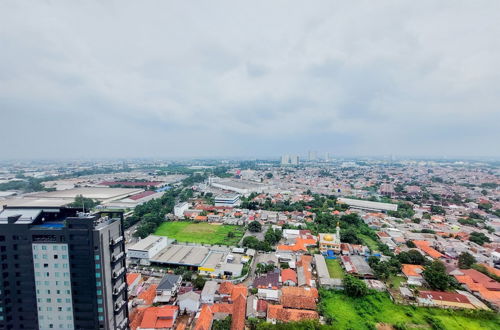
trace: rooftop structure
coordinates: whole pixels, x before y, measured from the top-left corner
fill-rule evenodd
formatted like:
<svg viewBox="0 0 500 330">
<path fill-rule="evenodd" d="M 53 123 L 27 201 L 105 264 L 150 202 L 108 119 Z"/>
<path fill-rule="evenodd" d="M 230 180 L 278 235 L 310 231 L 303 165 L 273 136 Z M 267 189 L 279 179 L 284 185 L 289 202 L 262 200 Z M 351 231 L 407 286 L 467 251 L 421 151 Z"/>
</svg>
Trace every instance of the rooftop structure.
<svg viewBox="0 0 500 330">
<path fill-rule="evenodd" d="M 396 204 L 385 203 L 368 201 L 364 200 L 351 199 L 347 198 L 338 198 L 338 202 L 347 204 L 348 205 L 353 208 L 365 210 L 370 211 L 397 211 L 398 205 Z"/>
</svg>

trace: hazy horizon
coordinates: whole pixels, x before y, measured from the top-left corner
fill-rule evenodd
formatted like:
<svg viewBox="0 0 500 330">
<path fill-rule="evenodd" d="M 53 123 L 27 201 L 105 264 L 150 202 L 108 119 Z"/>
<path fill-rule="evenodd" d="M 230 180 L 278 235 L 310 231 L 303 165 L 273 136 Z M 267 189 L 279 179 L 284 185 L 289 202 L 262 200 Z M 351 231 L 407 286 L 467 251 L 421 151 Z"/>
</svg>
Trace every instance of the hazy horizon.
<svg viewBox="0 0 500 330">
<path fill-rule="evenodd" d="M 472 159 L 500 159 L 500 27 L 498 23 L 499 1 L 455 2 L 415 1 L 321 1 L 310 3 L 295 1 L 257 1 L 246 4 L 224 1 L 205 2 L 153 1 L 147 3 L 126 1 L 44 2 L 3 1 L 0 5 L 0 144 L 0 160 L 150 158 L 156 159 L 231 158 L 277 158 L 283 154 L 305 155 L 312 149 L 322 158 L 327 151 L 333 157 L 375 157 Z"/>
</svg>

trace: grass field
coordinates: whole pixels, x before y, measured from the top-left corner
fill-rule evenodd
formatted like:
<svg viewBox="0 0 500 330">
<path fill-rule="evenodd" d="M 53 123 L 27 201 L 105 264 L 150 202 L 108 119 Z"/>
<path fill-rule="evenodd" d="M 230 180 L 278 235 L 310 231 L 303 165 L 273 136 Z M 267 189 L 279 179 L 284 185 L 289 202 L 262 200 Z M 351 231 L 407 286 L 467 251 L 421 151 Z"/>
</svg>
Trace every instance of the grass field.
<svg viewBox="0 0 500 330">
<path fill-rule="evenodd" d="M 401 283 L 407 281 L 405 280 L 407 279 L 402 276 L 392 275 L 388 280 L 387 282 L 389 285 L 392 284 L 392 288 L 395 289 L 399 289 L 401 285 Z"/>
<path fill-rule="evenodd" d="M 378 251 L 378 246 L 377 242 L 370 237 L 366 235 L 360 234 L 358 234 L 358 237 L 363 241 L 364 245 L 368 246 L 368 248 L 372 251 Z"/>
<path fill-rule="evenodd" d="M 331 278 L 342 278 L 344 277 L 344 273 L 342 267 L 341 267 L 339 259 L 326 259 L 325 258 L 329 273 Z"/>
<path fill-rule="evenodd" d="M 468 311 L 458 311 L 433 308 L 426 308 L 394 304 L 386 293 L 378 293 L 360 298 L 351 298 L 347 296 L 340 291 L 322 291 L 322 303 L 325 307 L 323 313 L 333 319 L 333 328 L 338 329 L 375 329 L 376 324 L 381 323 L 396 325 L 400 328 L 415 329 L 449 329 L 453 330 L 464 329 L 500 329 L 500 321 L 498 315 L 487 313 L 479 314 Z M 434 327 L 430 324 L 434 322 Z"/>
<path fill-rule="evenodd" d="M 206 223 L 197 223 L 182 221 L 178 221 L 174 222 L 165 222 L 160 225 L 154 235 L 167 236 L 181 242 L 189 242 L 216 245 L 236 245 L 242 237 L 245 231 L 244 227 L 228 225 L 221 225 Z M 230 232 L 234 233 L 234 237 L 227 237 Z"/>
</svg>

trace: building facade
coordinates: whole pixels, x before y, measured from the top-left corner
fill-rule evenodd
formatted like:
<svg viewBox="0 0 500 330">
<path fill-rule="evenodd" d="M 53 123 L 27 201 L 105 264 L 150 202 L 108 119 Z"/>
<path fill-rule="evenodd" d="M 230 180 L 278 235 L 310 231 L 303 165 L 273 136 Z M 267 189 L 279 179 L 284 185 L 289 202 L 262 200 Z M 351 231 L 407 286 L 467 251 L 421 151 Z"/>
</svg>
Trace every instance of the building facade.
<svg viewBox="0 0 500 330">
<path fill-rule="evenodd" d="M 0 257 L 2 261 L 2 277 L 0 281 L 0 329 L 110 329 L 128 329 L 127 292 L 125 261 L 125 250 L 121 212 L 90 214 L 80 213 L 78 209 L 60 207 L 54 208 L 7 208 L 0 211 Z"/>
</svg>

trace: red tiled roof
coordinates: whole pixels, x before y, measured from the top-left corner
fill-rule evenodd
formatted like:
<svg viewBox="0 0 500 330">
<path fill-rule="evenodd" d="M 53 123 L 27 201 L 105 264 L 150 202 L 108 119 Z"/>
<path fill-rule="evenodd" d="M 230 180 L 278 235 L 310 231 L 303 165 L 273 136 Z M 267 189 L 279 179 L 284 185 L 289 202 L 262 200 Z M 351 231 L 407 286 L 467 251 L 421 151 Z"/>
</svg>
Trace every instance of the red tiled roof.
<svg viewBox="0 0 500 330">
<path fill-rule="evenodd" d="M 232 282 L 225 282 L 221 283 L 218 290 L 219 293 L 222 294 L 228 295 L 231 294 L 232 290 L 233 290 L 234 284 L 230 283 Z"/>
<path fill-rule="evenodd" d="M 287 281 L 291 281 L 295 283 L 297 283 L 297 276 L 296 272 L 292 269 L 283 269 L 281 272 L 281 280 L 283 283 Z"/>
<path fill-rule="evenodd" d="M 318 319 L 319 317 L 318 313 L 314 311 L 306 310 L 290 309 L 286 309 L 281 305 L 268 305 L 267 318 L 283 322 L 288 322 L 305 320 L 310 319 Z"/>
<path fill-rule="evenodd" d="M 420 265 L 406 264 L 402 264 L 402 271 L 405 276 L 422 277 L 421 273 L 423 272 L 424 268 L 424 267 Z"/>
<path fill-rule="evenodd" d="M 126 277 L 127 285 L 129 286 L 133 284 L 134 282 L 140 275 L 139 273 L 127 273 Z"/>
<path fill-rule="evenodd" d="M 435 300 L 445 301 L 448 302 L 469 303 L 470 303 L 469 299 L 464 295 L 456 293 L 449 292 L 429 291 L 420 291 L 419 294 L 420 297 Z"/>
<path fill-rule="evenodd" d="M 466 276 L 470 277 L 474 283 L 480 284 L 486 288 L 486 289 L 494 291 L 500 291 L 500 283 L 487 276 L 480 272 L 474 269 L 464 269 L 466 270 L 461 269 L 460 272 L 461 272 Z"/>
<path fill-rule="evenodd" d="M 98 184 L 101 185 L 109 185 L 107 186 L 113 185 L 117 185 L 128 186 L 137 187 L 142 186 L 140 187 L 155 186 L 161 184 L 162 184 L 162 182 L 156 181 L 148 181 L 144 182 L 140 181 L 139 182 L 129 181 L 104 181 Z"/>
<path fill-rule="evenodd" d="M 143 318 L 139 328 L 148 329 L 155 329 L 172 328 L 175 322 L 179 306 L 167 305 L 159 307 L 150 307 L 145 310 Z"/>
<path fill-rule="evenodd" d="M 136 200 L 152 195 L 156 193 L 155 191 L 144 191 L 144 192 L 131 196 L 130 199 L 135 200 Z"/>
<path fill-rule="evenodd" d="M 257 311 L 259 312 L 263 312 L 267 311 L 267 308 L 268 304 L 265 300 L 259 299 L 257 303 Z"/>
<path fill-rule="evenodd" d="M 144 314 L 144 311 L 148 308 L 146 307 L 138 307 L 131 312 L 129 316 L 129 325 L 131 329 L 132 330 L 136 330 L 139 325 L 141 324 Z"/>
<path fill-rule="evenodd" d="M 311 297 L 298 296 L 290 295 L 282 295 L 280 301 L 283 306 L 287 308 L 303 309 L 316 310 L 316 302 L 315 298 Z"/>
<path fill-rule="evenodd" d="M 421 250 L 431 257 L 435 259 L 437 259 L 442 257 L 445 256 L 438 251 L 431 247 L 430 246 L 429 242 L 420 240 L 414 240 L 413 243 Z"/>
<path fill-rule="evenodd" d="M 152 284 L 148 289 L 144 291 L 139 294 L 138 298 L 144 300 L 144 304 L 146 305 L 150 305 L 152 304 L 154 299 L 156 296 L 156 290 L 158 285 L 154 284 Z"/>
<path fill-rule="evenodd" d="M 319 298 L 318 290 L 315 288 L 310 288 L 296 287 L 286 286 L 281 289 L 282 295 L 298 296 L 303 297 L 311 297 L 315 299 Z"/>
<path fill-rule="evenodd" d="M 210 330 L 213 320 L 213 314 L 210 305 L 206 304 L 202 306 L 198 319 L 194 328 L 196 330 Z"/>
</svg>

